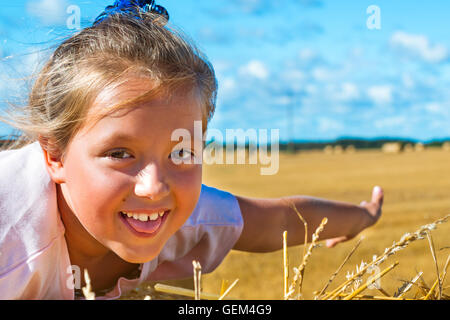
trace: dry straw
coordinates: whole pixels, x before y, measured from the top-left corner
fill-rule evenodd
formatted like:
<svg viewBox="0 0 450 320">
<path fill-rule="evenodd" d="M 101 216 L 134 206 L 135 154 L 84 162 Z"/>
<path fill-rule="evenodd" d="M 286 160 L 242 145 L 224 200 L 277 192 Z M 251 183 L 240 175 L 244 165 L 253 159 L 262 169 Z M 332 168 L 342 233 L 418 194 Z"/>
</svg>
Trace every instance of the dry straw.
<svg viewBox="0 0 450 320">
<path fill-rule="evenodd" d="M 401 239 L 397 242 L 394 241 L 393 245 L 390 247 L 385 249 L 384 253 L 379 257 L 375 259 L 370 263 L 367 264 L 356 273 L 356 274 L 330 293 L 328 293 L 323 299 L 333 299 L 337 297 L 342 291 L 356 279 L 361 277 L 365 274 L 369 267 L 376 266 L 387 260 L 386 259 L 390 256 L 403 249 L 407 247 L 411 242 L 424 239 L 427 234 L 427 232 L 436 229 L 437 225 L 446 222 L 450 215 L 446 216 L 430 224 L 425 225 L 419 228 L 416 232 L 412 233 L 407 233 L 403 235 Z"/>
<path fill-rule="evenodd" d="M 326 291 L 336 276 L 359 246 L 363 238 L 361 238 L 330 278 L 321 291 L 314 292 L 316 299 L 335 299 L 344 300 L 357 299 L 380 300 L 415 300 L 450 299 L 449 295 L 445 294 L 445 290 L 449 288 L 444 286 L 446 276 L 450 261 L 450 255 L 448 256 L 443 270 L 439 272 L 435 248 L 430 231 L 448 220 L 450 214 L 432 223 L 422 226 L 416 232 L 404 234 L 398 242 L 394 241 L 393 245 L 385 249 L 381 257 L 374 256 L 373 261 L 369 263 L 362 262 L 360 266 L 357 266 L 356 274 L 352 274 L 341 284 L 331 291 Z M 368 278 L 363 285 L 362 278 L 371 268 L 379 265 L 397 252 L 405 248 L 413 241 L 425 239 L 427 236 L 436 268 L 437 277 L 430 288 L 422 277 L 423 272 L 419 272 L 411 281 L 403 281 L 404 283 L 392 297 L 382 287 L 376 287 L 383 296 L 361 294 L 368 288 L 378 280 L 396 267 L 399 263 L 396 262 L 376 275 Z M 302 284 L 304 276 L 304 271 L 313 250 L 317 245 L 317 241 L 327 222 L 325 217 L 312 236 L 312 240 L 308 248 L 304 247 L 302 262 L 298 268 L 293 267 L 294 275 L 291 285 L 287 286 L 289 275 L 289 269 L 287 249 L 287 231 L 283 231 L 283 254 L 284 276 L 284 296 L 285 300 L 302 298 Z M 192 290 L 159 284 L 154 285 L 155 291 L 200 299 L 222 300 L 234 287 L 239 279 L 235 280 L 229 287 L 223 279 L 219 295 L 201 292 L 201 266 L 197 261 L 193 261 L 194 273 L 194 291 Z M 95 299 L 95 294 L 91 291 L 90 280 L 86 269 L 85 271 L 86 287 L 82 289 L 86 299 Z M 414 287 L 418 288 L 413 299 L 405 298 L 405 294 Z M 293 208 L 305 226 L 305 237 L 307 237 L 307 223 L 293 205 Z M 352 291 L 348 293 L 346 289 L 355 284 Z M 298 293 L 294 298 L 294 292 L 298 285 Z M 144 299 L 152 299 L 147 294 Z"/>
<path fill-rule="evenodd" d="M 310 245 L 307 250 L 306 254 L 304 254 L 302 262 L 298 268 L 293 268 L 294 273 L 294 277 L 292 282 L 286 295 L 285 299 L 291 298 L 296 288 L 298 282 L 298 292 L 297 297 L 299 300 L 302 295 L 302 288 L 304 272 L 307 263 L 312 253 L 312 251 L 316 246 L 317 242 L 319 238 L 319 235 L 323 230 L 328 220 L 325 216 L 321 222 L 319 226 L 316 230 L 312 236 L 312 240 Z"/>
<path fill-rule="evenodd" d="M 341 299 L 348 300 L 356 298 L 358 299 L 391 300 L 410 300 L 403 297 L 415 285 L 419 287 L 419 291 L 415 295 L 416 300 L 420 290 L 422 296 L 417 299 L 424 300 L 434 298 L 435 289 L 440 288 L 436 299 L 450 298 L 441 292 L 446 288 L 442 288 L 446 275 L 447 269 L 450 263 L 450 254 L 445 264 L 443 272 L 440 275 L 436 255 L 430 231 L 436 229 L 437 225 L 446 222 L 450 215 L 448 215 L 430 224 L 425 225 L 419 228 L 416 232 L 404 234 L 398 242 L 394 242 L 392 246 L 385 249 L 384 253 L 378 257 L 375 255 L 372 262 L 368 263 L 362 262 L 361 266 L 357 266 L 357 270 L 356 274 L 351 274 L 346 281 L 330 292 L 326 292 L 326 290 L 344 265 L 360 245 L 362 239 L 361 237 L 351 251 L 346 257 L 343 262 L 333 274 L 320 292 L 314 292 L 316 299 Z M 384 296 L 361 295 L 361 293 L 372 285 L 378 280 L 396 267 L 400 263 L 395 263 L 376 275 L 368 278 L 364 284 L 362 284 L 362 278 L 370 269 L 380 265 L 390 256 L 405 248 L 413 241 L 424 239 L 426 235 L 428 238 L 437 273 L 437 278 L 430 289 L 422 278 L 423 272 L 419 272 L 411 281 L 407 281 L 399 288 L 393 297 L 381 287 L 375 287 Z M 326 217 L 313 234 L 311 243 L 305 253 L 305 248 L 301 265 L 297 268 L 293 267 L 294 273 L 294 278 L 287 291 L 288 274 L 287 239 L 287 230 L 283 234 L 283 254 L 284 276 L 284 300 L 292 299 L 297 283 L 299 283 L 299 289 L 296 299 L 302 298 L 302 284 L 305 267 L 322 230 L 327 222 Z M 307 226 L 306 222 L 293 204 L 292 207 L 305 225 L 305 233 L 307 237 Z M 345 293 L 345 290 L 355 281 L 355 286 L 351 293 Z M 421 285 L 416 284 L 419 280 Z"/>
<path fill-rule="evenodd" d="M 319 299 L 323 294 L 334 279 L 343 267 L 345 264 L 350 258 L 359 246 L 364 238 L 362 236 L 350 252 L 346 257 L 342 263 L 338 268 L 333 274 L 330 278 L 327 283 L 316 297 L 315 299 Z"/>
<path fill-rule="evenodd" d="M 229 286 L 227 286 L 227 280 L 222 280 L 221 290 L 219 295 L 201 292 L 201 266 L 199 262 L 194 260 L 192 262 L 193 266 L 194 280 L 194 290 L 187 289 L 178 287 L 161 284 L 156 284 L 154 287 L 155 291 L 165 293 L 194 298 L 196 300 L 206 299 L 209 300 L 223 300 L 235 286 L 239 279 L 237 279 Z M 230 298 L 228 299 L 234 300 L 234 298 Z"/>
<path fill-rule="evenodd" d="M 440 281 L 439 269 L 436 256 L 434 245 L 431 234 L 430 232 L 427 232 L 427 238 L 429 242 L 430 248 L 435 265 L 437 277 L 437 281 L 439 290 L 439 301 L 442 297 L 442 285 Z"/>
<path fill-rule="evenodd" d="M 154 285 L 154 290 L 158 292 L 165 293 L 178 296 L 182 296 L 186 297 L 195 298 L 195 291 L 193 290 L 167 285 L 158 283 Z M 212 300 L 218 300 L 220 296 L 216 294 L 213 294 L 202 292 L 200 296 L 201 299 Z"/>
<path fill-rule="evenodd" d="M 231 290 L 237 283 L 239 279 L 236 279 L 223 293 L 218 299 L 219 300 L 223 300 Z"/>
<path fill-rule="evenodd" d="M 284 299 L 287 300 L 288 298 L 288 285 L 289 271 L 289 267 L 287 253 L 287 231 L 284 231 L 283 234 L 283 252 L 284 272 Z"/>
<path fill-rule="evenodd" d="M 86 286 L 82 288 L 82 291 L 84 296 L 86 300 L 95 300 L 95 294 L 92 290 L 90 278 L 87 269 L 84 269 L 84 277 L 86 285 Z"/>
<path fill-rule="evenodd" d="M 200 300 L 201 284 L 201 266 L 199 262 L 194 260 L 192 262 L 194 270 L 194 282 L 195 296 L 195 300 Z"/>
<path fill-rule="evenodd" d="M 394 297 L 401 298 L 407 293 L 418 280 L 421 276 L 422 276 L 423 272 L 419 272 L 411 281 L 405 281 L 404 285 L 402 285 L 394 295 Z"/>
<path fill-rule="evenodd" d="M 369 286 L 382 277 L 397 266 L 400 263 L 396 262 L 394 264 L 384 270 L 379 274 L 374 277 L 370 278 L 366 283 L 361 286 L 356 290 L 352 293 L 344 298 L 344 300 L 350 300 L 354 298 L 355 296 L 359 294 L 363 291 Z"/>
</svg>

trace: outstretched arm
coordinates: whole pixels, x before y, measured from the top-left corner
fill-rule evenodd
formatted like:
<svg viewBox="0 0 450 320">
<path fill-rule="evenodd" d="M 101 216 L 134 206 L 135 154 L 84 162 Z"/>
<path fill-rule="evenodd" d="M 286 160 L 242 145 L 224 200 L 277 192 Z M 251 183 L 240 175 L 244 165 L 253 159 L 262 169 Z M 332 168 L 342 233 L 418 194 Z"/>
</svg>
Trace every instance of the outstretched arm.
<svg viewBox="0 0 450 320">
<path fill-rule="evenodd" d="M 304 196 L 293 196 L 271 199 L 262 199 L 236 196 L 240 206 L 244 222 L 243 231 L 233 249 L 252 252 L 269 252 L 278 250 L 282 248 L 282 235 L 285 229 L 288 233 L 288 247 L 303 244 L 305 237 L 304 225 L 289 203 L 295 206 L 307 223 L 308 227 L 308 241 L 311 241 L 312 235 L 324 217 L 328 217 L 328 222 L 320 235 L 320 239 L 327 239 L 327 246 L 332 247 L 338 243 L 352 238 L 364 229 L 374 224 L 380 218 L 383 199 L 383 190 L 377 186 L 373 190 L 371 202 L 363 202 L 359 205 Z"/>
</svg>

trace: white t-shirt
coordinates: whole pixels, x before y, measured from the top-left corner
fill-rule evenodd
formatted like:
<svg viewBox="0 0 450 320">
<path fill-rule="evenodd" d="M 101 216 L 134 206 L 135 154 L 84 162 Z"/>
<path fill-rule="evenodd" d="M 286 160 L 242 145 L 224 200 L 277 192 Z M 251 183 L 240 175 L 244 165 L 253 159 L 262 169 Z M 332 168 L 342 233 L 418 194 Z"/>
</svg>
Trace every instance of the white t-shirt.
<svg viewBox="0 0 450 320">
<path fill-rule="evenodd" d="M 64 235 L 65 229 L 58 211 L 56 193 L 56 186 L 46 171 L 43 153 L 37 141 L 20 149 L 0 152 L 0 299 L 74 299 L 73 277 L 71 264 Z M 160 253 L 156 258 L 141 265 L 139 278 L 132 280 L 120 277 L 114 289 L 98 299 L 115 299 L 125 292 L 134 288 L 144 281 L 152 281 L 176 279 L 191 277 L 193 273 L 192 260 L 198 260 L 202 267 L 202 273 L 212 272 L 220 263 L 238 240 L 243 228 L 243 221 L 238 201 L 234 195 L 202 184 L 200 197 L 196 207 L 186 223 L 169 239 Z"/>
</svg>

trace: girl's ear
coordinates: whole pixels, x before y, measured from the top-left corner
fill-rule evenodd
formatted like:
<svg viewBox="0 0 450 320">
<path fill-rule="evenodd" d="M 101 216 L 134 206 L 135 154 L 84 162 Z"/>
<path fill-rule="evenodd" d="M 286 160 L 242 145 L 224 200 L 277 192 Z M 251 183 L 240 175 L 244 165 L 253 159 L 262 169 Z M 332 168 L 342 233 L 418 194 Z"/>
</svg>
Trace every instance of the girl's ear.
<svg viewBox="0 0 450 320">
<path fill-rule="evenodd" d="M 62 159 L 60 152 L 56 152 L 51 146 L 53 145 L 48 139 L 41 136 L 39 136 L 39 143 L 42 149 L 44 156 L 45 163 L 47 171 L 54 182 L 60 184 L 65 182 L 65 176 L 64 167 Z"/>
</svg>

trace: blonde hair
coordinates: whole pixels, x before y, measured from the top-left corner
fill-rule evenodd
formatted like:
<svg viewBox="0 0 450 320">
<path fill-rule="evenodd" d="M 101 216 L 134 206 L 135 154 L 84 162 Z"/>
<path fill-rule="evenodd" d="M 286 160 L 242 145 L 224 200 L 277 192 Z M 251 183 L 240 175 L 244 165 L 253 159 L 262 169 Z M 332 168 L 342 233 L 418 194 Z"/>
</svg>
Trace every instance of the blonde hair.
<svg viewBox="0 0 450 320">
<path fill-rule="evenodd" d="M 0 120 L 21 131 L 21 135 L 6 149 L 15 149 L 39 140 L 50 153 L 64 155 L 67 147 L 74 135 L 87 121 L 87 112 L 98 94 L 106 88 L 118 86 L 126 81 L 126 76 L 132 74 L 147 77 L 155 83 L 156 87 L 135 99 L 121 103 L 110 108 L 107 113 L 101 114 L 98 120 L 116 110 L 133 106 L 140 102 L 147 101 L 156 95 L 164 94 L 169 97 L 186 88 L 197 97 L 202 105 L 203 120 L 202 127 L 205 133 L 209 121 L 214 115 L 217 91 L 217 82 L 213 68 L 207 59 L 187 37 L 180 32 L 168 27 L 162 17 L 154 14 L 140 12 L 138 16 L 126 14 L 114 14 L 95 26 L 86 28 L 63 42 L 54 52 L 37 76 L 30 92 L 27 105 L 23 107 L 6 110 L 8 117 L 0 117 Z"/>
</svg>

